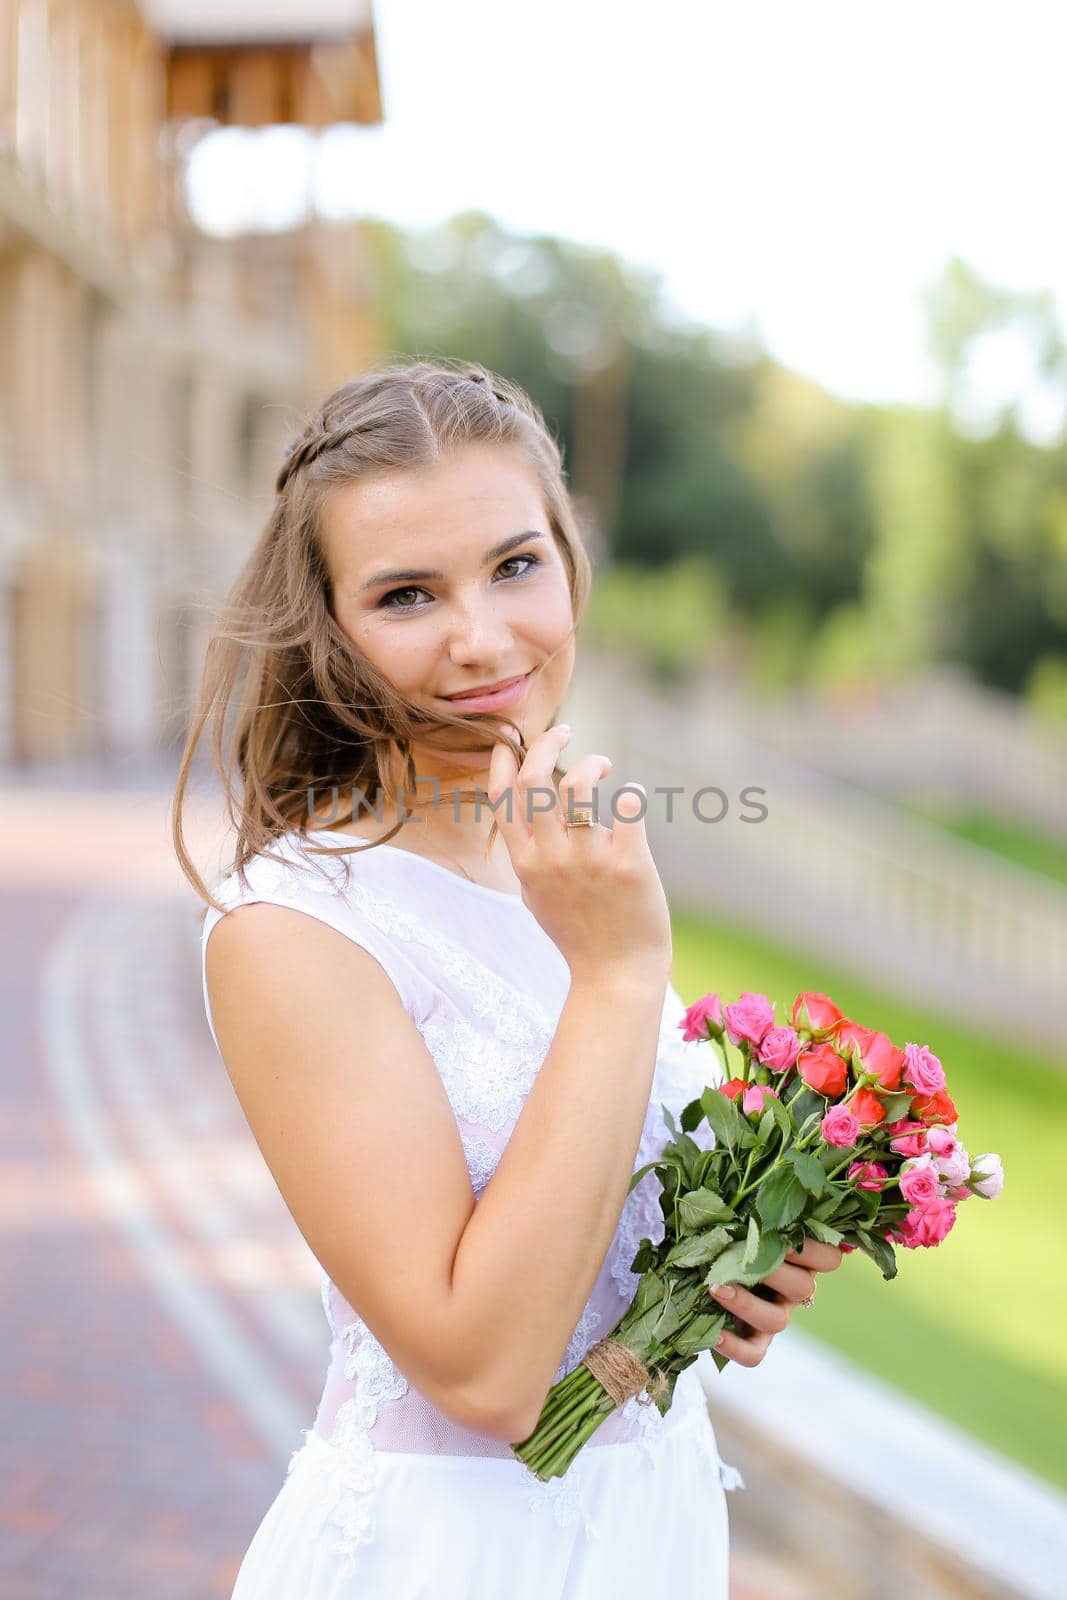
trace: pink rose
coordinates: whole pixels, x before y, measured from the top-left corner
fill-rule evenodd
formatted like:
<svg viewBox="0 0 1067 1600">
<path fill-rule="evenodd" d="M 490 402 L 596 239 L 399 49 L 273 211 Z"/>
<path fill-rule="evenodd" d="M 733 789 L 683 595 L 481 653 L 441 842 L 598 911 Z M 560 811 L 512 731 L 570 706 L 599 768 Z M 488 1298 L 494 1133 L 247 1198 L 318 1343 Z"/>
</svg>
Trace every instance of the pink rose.
<svg viewBox="0 0 1067 1600">
<path fill-rule="evenodd" d="M 779 1099 L 777 1092 L 762 1085 L 750 1085 L 745 1088 L 742 1099 L 744 1113 L 762 1112 L 765 1108 L 766 1101 L 770 1098 Z"/>
<path fill-rule="evenodd" d="M 759 1046 L 767 1033 L 775 1025 L 773 1009 L 765 995 L 745 991 L 736 1002 L 724 1008 L 725 1025 L 729 1041 L 737 1046 L 744 1040 L 755 1048 Z"/>
<path fill-rule="evenodd" d="M 968 1153 L 963 1145 L 954 1142 L 954 1149 L 947 1156 L 934 1156 L 934 1165 L 943 1184 L 950 1188 L 962 1186 L 970 1176 L 971 1166 Z"/>
<path fill-rule="evenodd" d="M 860 1137 L 860 1124 L 858 1118 L 841 1103 L 830 1106 L 821 1123 L 821 1131 L 824 1141 L 829 1145 L 843 1148 L 855 1145 Z"/>
<path fill-rule="evenodd" d="M 940 1061 L 926 1046 L 919 1046 L 908 1042 L 904 1048 L 905 1063 L 903 1072 L 904 1080 L 920 1094 L 931 1095 L 945 1086 L 945 1074 Z"/>
<path fill-rule="evenodd" d="M 939 1199 L 920 1210 L 913 1210 L 908 1213 L 902 1225 L 902 1241 L 907 1248 L 929 1248 L 939 1245 L 951 1230 L 956 1220 L 956 1206 L 949 1199 Z"/>
<path fill-rule="evenodd" d="M 988 1153 L 975 1157 L 968 1186 L 976 1194 L 984 1198 L 996 1198 L 1001 1192 L 1004 1185 L 1004 1176 L 1002 1160 L 998 1154 Z"/>
<path fill-rule="evenodd" d="M 794 1064 L 801 1049 L 801 1041 L 793 1028 L 787 1026 L 771 1028 L 764 1036 L 758 1047 L 757 1053 L 759 1061 L 773 1071 L 784 1072 Z"/>
<path fill-rule="evenodd" d="M 686 1011 L 678 1026 L 683 1029 L 683 1040 L 687 1042 L 707 1040 L 710 1036 L 709 1021 L 720 1027 L 722 1023 L 722 1011 L 717 993 L 711 993 L 694 1002 Z"/>
<path fill-rule="evenodd" d="M 929 1155 L 905 1162 L 901 1169 L 899 1182 L 901 1193 L 913 1208 L 922 1209 L 932 1205 L 941 1198 L 938 1177 Z"/>
<path fill-rule="evenodd" d="M 895 1152 L 909 1158 L 918 1157 L 927 1154 L 928 1144 L 928 1132 L 922 1123 L 901 1120 L 891 1125 L 890 1131 L 896 1130 L 896 1136 L 890 1140 L 890 1148 Z"/>
<path fill-rule="evenodd" d="M 931 1153 L 936 1157 L 946 1157 L 952 1154 L 956 1147 L 956 1139 L 948 1128 L 938 1125 L 927 1129 L 928 1146 Z"/>
<path fill-rule="evenodd" d="M 848 1168 L 847 1179 L 861 1189 L 880 1192 L 889 1176 L 886 1166 L 876 1162 L 855 1162 Z"/>
</svg>

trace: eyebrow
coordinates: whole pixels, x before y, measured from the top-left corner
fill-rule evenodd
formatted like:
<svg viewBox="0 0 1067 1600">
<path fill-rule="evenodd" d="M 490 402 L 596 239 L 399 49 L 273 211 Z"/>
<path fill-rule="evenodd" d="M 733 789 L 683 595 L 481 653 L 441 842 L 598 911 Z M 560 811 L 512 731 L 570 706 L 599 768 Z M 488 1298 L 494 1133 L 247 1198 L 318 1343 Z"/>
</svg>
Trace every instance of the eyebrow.
<svg viewBox="0 0 1067 1600">
<path fill-rule="evenodd" d="M 429 579 L 434 580 L 443 579 L 446 575 L 438 570 L 420 569 L 396 569 L 380 572 L 362 584 L 358 592 L 362 593 L 384 584 L 405 583 Z M 545 534 L 535 531 L 525 531 L 500 542 L 485 553 L 483 560 L 484 565 L 504 555 L 519 545 L 532 540 L 544 540 Z"/>
</svg>

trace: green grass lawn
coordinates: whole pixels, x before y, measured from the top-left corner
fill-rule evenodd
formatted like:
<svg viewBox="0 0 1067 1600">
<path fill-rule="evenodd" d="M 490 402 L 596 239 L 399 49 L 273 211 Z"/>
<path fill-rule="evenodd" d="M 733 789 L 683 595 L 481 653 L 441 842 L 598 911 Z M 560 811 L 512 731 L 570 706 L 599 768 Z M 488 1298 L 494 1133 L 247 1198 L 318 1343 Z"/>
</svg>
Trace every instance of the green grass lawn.
<svg viewBox="0 0 1067 1600">
<path fill-rule="evenodd" d="M 999 1150 L 1006 1168 L 1006 1188 L 994 1203 L 973 1197 L 962 1204 L 950 1237 L 937 1250 L 898 1251 L 899 1276 L 887 1283 L 871 1261 L 857 1252 L 821 1284 L 817 1306 L 798 1319 L 805 1330 L 1033 1470 L 1067 1489 L 1067 1277 L 1062 1240 L 1067 1204 L 1067 1059 L 1059 1063 L 962 1027 L 847 976 L 821 960 L 754 935 L 676 908 L 674 919 L 674 983 L 687 1004 L 713 990 L 728 1004 L 744 990 L 764 991 L 775 1004 L 778 1021 L 786 1022 L 794 995 L 803 989 L 824 990 L 851 1017 L 886 1032 L 901 1047 L 908 1041 L 927 1044 L 941 1058 L 960 1117 L 960 1134 L 972 1155 Z M 719 1057 L 708 1045 L 709 1074 Z"/>
</svg>

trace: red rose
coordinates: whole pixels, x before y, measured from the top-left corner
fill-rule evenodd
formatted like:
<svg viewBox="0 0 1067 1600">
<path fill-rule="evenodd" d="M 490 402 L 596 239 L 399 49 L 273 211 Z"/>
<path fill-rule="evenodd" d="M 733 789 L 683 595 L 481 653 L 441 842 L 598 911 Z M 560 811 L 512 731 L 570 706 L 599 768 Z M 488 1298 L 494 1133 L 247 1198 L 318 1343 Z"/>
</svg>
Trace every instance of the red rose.
<svg viewBox="0 0 1067 1600">
<path fill-rule="evenodd" d="M 847 1083 L 847 1069 L 845 1063 L 829 1043 L 823 1043 L 801 1052 L 796 1061 L 796 1067 L 805 1082 L 819 1093 L 830 1098 L 836 1098 L 844 1093 Z"/>
<path fill-rule="evenodd" d="M 912 1113 L 927 1125 L 936 1123 L 953 1124 L 958 1120 L 958 1112 L 946 1090 L 940 1089 L 928 1096 L 916 1097 L 911 1100 Z"/>
<path fill-rule="evenodd" d="M 850 1107 L 862 1127 L 870 1127 L 884 1120 L 886 1114 L 884 1106 L 876 1093 L 870 1089 L 865 1087 L 858 1090 L 850 1103 Z"/>
<path fill-rule="evenodd" d="M 808 1029 L 815 1036 L 824 1036 L 829 1034 L 843 1018 L 843 1014 L 827 995 L 820 992 L 804 991 L 797 996 L 792 1007 L 791 1017 L 794 1027 Z"/>
<path fill-rule="evenodd" d="M 734 1077 L 719 1087 L 718 1091 L 729 1099 L 734 1100 L 739 1096 L 746 1087 L 744 1080 Z"/>
<path fill-rule="evenodd" d="M 835 1036 L 835 1043 L 856 1068 L 858 1056 L 862 1070 L 877 1077 L 882 1087 L 887 1090 L 894 1090 L 899 1085 L 905 1063 L 905 1054 L 882 1032 L 865 1028 L 849 1019 L 844 1019 Z"/>
</svg>

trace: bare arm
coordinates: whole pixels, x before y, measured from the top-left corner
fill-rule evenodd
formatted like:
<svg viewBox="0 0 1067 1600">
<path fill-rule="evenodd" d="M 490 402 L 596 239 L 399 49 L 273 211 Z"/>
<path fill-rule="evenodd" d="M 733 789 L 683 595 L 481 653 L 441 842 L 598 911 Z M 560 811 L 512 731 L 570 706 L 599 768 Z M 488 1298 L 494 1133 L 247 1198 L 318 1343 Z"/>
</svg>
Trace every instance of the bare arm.
<svg viewBox="0 0 1067 1600">
<path fill-rule="evenodd" d="M 451 1275 L 452 1327 L 467 1364 L 483 1374 L 492 1391 L 509 1398 L 514 1442 L 526 1437 L 532 1429 L 569 1338 L 588 1299 L 615 1232 L 633 1171 L 654 1072 L 665 983 L 621 976 L 573 983 L 552 1043 L 494 1175 L 462 1235 Z"/>
<path fill-rule="evenodd" d="M 205 957 L 209 995 L 221 1052 L 243 1111 L 286 1204 L 313 1253 L 407 1376 L 435 1405 L 464 1425 L 513 1442 L 527 1435 L 604 1258 L 626 1195 L 653 1074 L 664 985 L 634 979 L 572 984 L 554 1040 L 491 1182 L 475 1207 L 458 1128 L 435 1065 L 390 980 L 373 957 L 339 933 L 295 909 L 257 903 L 228 913 L 212 931 Z"/>
</svg>

